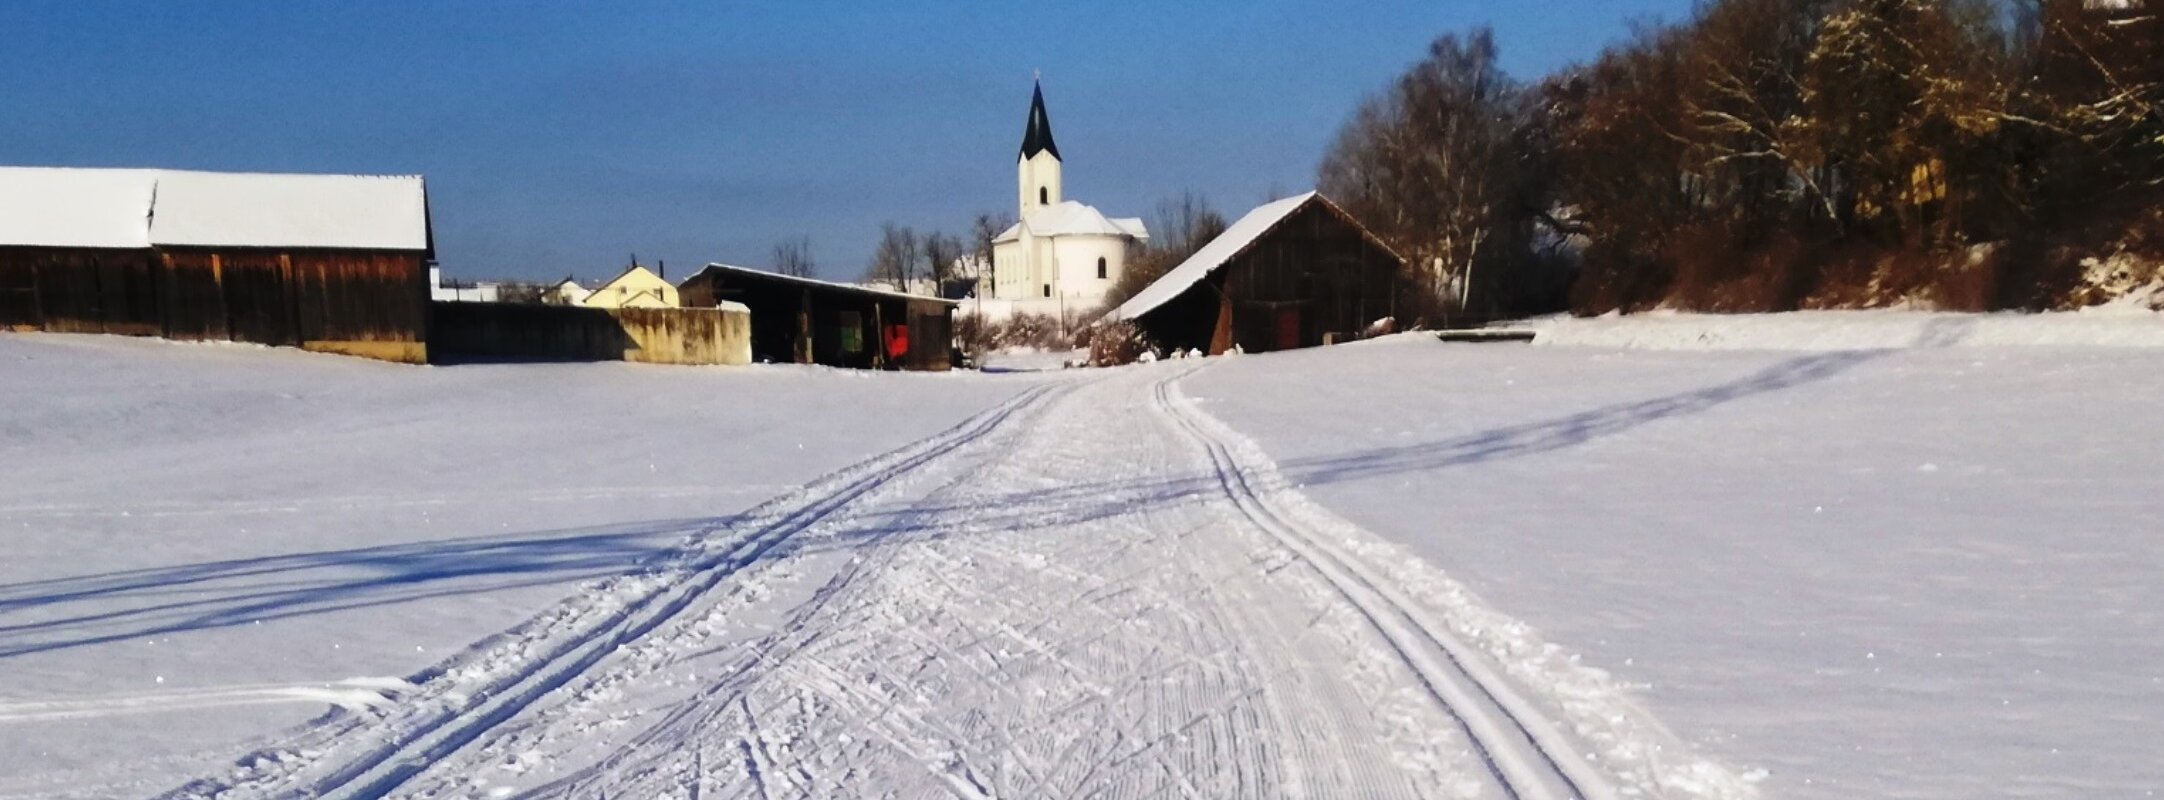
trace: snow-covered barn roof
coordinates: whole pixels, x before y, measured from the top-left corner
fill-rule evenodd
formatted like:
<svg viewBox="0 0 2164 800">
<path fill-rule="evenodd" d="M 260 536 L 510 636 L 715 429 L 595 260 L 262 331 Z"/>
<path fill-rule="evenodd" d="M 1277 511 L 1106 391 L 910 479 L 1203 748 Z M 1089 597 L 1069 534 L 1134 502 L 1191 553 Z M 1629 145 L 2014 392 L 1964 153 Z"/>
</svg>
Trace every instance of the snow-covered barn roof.
<svg viewBox="0 0 2164 800">
<path fill-rule="evenodd" d="M 0 245 L 133 249 L 150 247 L 149 224 L 157 174 L 156 170 L 0 167 Z"/>
<path fill-rule="evenodd" d="M 398 250 L 430 250 L 425 184 L 422 177 L 202 172 L 175 170 L 78 168 L 0 167 L 0 245 L 97 248 L 142 248 L 160 245 Z"/>
<path fill-rule="evenodd" d="M 766 279 L 816 288 L 836 290 L 914 301 L 931 301 L 958 307 L 959 301 L 932 296 L 906 293 L 854 284 L 846 284 L 715 262 L 707 264 L 705 268 L 684 280 L 688 281 L 707 271 L 716 271 L 736 274 L 757 279 Z"/>
<path fill-rule="evenodd" d="M 1386 252 L 1391 250 L 1326 197 L 1315 191 L 1265 204 L 1247 213 L 1190 257 L 1107 315 L 1111 319 L 1136 319 L 1179 296 L 1214 272 L 1242 254 L 1264 236 L 1311 203 L 1319 203 L 1360 231 L 1361 235 Z"/>
<path fill-rule="evenodd" d="M 1058 204 L 1032 209 L 1023 221 L 1011 226 L 994 239 L 995 243 L 1016 240 L 1025 226 L 1033 236 L 1100 235 L 1113 236 L 1127 236 L 1142 240 L 1149 238 L 1146 226 L 1141 218 L 1109 218 L 1093 207 L 1073 200 L 1065 200 Z"/>
</svg>

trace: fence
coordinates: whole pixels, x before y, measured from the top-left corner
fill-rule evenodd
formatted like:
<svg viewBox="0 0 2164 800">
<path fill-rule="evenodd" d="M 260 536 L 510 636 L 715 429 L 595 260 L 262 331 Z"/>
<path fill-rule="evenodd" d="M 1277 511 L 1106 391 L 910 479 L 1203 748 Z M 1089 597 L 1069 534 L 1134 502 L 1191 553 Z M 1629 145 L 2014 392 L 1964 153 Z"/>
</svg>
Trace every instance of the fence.
<svg viewBox="0 0 2164 800">
<path fill-rule="evenodd" d="M 637 308 L 611 309 L 548 305 L 457 302 L 431 303 L 430 360 L 440 363 L 484 361 L 626 361 L 660 364 L 705 365 L 738 365 L 751 363 L 750 314 L 740 308 Z"/>
</svg>

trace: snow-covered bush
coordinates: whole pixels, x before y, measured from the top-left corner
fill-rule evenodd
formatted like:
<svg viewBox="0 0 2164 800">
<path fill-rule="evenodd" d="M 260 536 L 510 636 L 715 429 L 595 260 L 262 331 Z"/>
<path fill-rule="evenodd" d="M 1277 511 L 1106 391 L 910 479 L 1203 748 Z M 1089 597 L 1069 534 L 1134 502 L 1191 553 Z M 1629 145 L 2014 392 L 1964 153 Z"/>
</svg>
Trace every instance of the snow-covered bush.
<svg viewBox="0 0 2164 800">
<path fill-rule="evenodd" d="M 1138 326 L 1127 320 L 1105 321 L 1093 326 L 1088 345 L 1091 366 L 1115 366 L 1156 360 L 1156 349 Z"/>
</svg>

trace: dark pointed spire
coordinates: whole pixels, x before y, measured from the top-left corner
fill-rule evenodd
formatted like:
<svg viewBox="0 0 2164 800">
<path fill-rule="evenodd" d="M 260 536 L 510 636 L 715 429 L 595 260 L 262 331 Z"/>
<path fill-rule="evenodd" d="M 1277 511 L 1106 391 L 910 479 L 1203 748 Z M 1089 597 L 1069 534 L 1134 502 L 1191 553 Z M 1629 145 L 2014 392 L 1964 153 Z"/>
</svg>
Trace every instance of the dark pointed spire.
<svg viewBox="0 0 2164 800">
<path fill-rule="evenodd" d="M 1021 159 L 1028 160 L 1040 152 L 1049 152 L 1056 160 L 1061 157 L 1054 141 L 1051 127 L 1045 108 L 1040 79 L 1035 88 L 1026 131 L 1020 154 Z"/>
</svg>

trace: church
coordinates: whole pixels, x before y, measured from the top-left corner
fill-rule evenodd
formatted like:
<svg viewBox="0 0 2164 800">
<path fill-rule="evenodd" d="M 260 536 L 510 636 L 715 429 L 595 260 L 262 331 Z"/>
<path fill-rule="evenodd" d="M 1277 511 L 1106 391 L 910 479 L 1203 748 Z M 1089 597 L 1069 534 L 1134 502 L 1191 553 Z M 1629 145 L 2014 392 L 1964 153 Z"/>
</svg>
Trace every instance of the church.
<svg viewBox="0 0 2164 800">
<path fill-rule="evenodd" d="M 1021 312 L 1067 317 L 1097 312 L 1124 269 L 1130 246 L 1149 238 L 1140 218 L 1109 218 L 1094 207 L 1063 197 L 1063 162 L 1053 137 L 1040 82 L 1035 89 L 1017 164 L 1019 221 L 994 239 L 990 296 L 1001 307 L 998 316 Z"/>
</svg>

